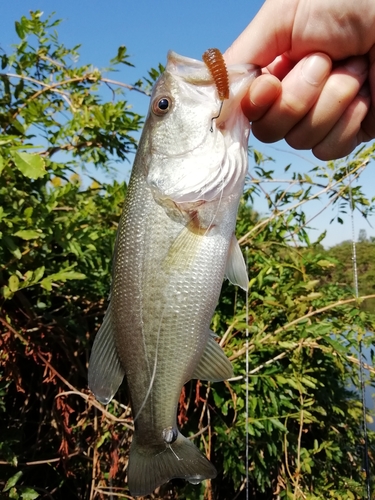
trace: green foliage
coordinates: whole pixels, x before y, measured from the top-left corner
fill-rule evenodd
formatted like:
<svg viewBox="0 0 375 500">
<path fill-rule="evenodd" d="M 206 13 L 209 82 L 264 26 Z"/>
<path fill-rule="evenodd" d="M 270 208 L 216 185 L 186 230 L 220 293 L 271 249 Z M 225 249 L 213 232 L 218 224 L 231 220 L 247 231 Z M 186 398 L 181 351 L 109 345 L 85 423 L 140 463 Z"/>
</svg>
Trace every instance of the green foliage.
<svg viewBox="0 0 375 500">
<path fill-rule="evenodd" d="M 0 288 L 0 343 L 0 498 L 105 498 L 110 494 L 128 495 L 124 476 L 133 426 L 127 396 L 123 388 L 106 409 L 94 400 L 87 388 L 87 362 L 94 335 L 103 318 L 109 291 L 112 253 L 126 185 L 115 182 L 104 184 L 87 174 L 88 163 L 109 172 L 114 162 L 127 160 L 137 145 L 132 133 L 141 127 L 141 117 L 131 111 L 118 87 L 103 72 L 90 66 L 77 66 L 78 47 L 70 49 L 59 42 L 55 28 L 60 23 L 51 17 L 43 20 L 39 11 L 15 23 L 20 42 L 11 54 L 1 55 L 0 94 Z M 288 166 L 289 184 L 275 182 L 271 159 L 254 150 L 251 154 L 254 166 L 238 215 L 237 234 L 248 262 L 250 282 L 247 312 L 245 295 L 226 282 L 212 325 L 234 366 L 234 380 L 213 385 L 190 381 L 181 394 L 178 419 L 184 434 L 194 437 L 219 470 L 218 479 L 195 487 L 177 479 L 162 487 L 152 498 L 231 500 L 244 497 L 246 428 L 249 436 L 249 483 L 250 499 L 361 499 L 364 491 L 361 401 L 353 387 L 358 387 L 358 342 L 370 347 L 374 340 L 375 314 L 353 296 L 350 245 L 345 243 L 326 252 L 318 242 L 310 243 L 304 204 L 319 200 L 336 207 L 339 220 L 352 207 L 368 217 L 374 209 L 358 185 L 349 193 L 348 178 L 360 175 L 374 156 L 373 145 L 340 162 L 330 162 L 304 175 Z M 364 293 L 373 294 L 372 245 L 363 234 L 358 249 L 359 271 L 368 281 Z M 147 89 L 162 70 L 161 65 L 133 87 L 123 84 L 121 88 Z M 270 214 L 263 218 L 253 209 L 259 196 L 267 198 Z M 124 46 L 109 63 L 131 65 Z M 246 417 L 246 350 L 249 354 L 249 413 Z M 372 465 L 374 435 L 369 433 Z M 108 84 L 112 91 L 108 101 L 103 97 Z M 369 366 L 369 376 L 372 386 L 374 369 Z"/>
<path fill-rule="evenodd" d="M 375 295 L 375 242 L 367 239 L 366 234 L 362 234 L 362 238 L 359 239 L 356 245 L 357 271 L 360 278 L 359 283 L 360 288 L 359 292 L 362 296 Z M 331 248 L 327 252 L 334 260 L 335 264 L 330 270 L 327 276 L 327 280 L 340 286 L 349 289 L 352 287 L 353 277 L 352 242 L 346 241 Z M 375 298 L 363 301 L 362 308 L 369 311 L 375 311 Z"/>
</svg>

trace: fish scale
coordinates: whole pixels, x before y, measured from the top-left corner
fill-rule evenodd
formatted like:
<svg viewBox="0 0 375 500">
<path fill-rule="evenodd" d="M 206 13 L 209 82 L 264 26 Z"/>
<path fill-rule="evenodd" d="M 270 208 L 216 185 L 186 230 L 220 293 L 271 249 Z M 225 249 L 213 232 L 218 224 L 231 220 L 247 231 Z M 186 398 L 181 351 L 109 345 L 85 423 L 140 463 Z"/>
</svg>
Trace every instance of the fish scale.
<svg viewBox="0 0 375 500">
<path fill-rule="evenodd" d="M 166 70 L 155 85 L 148 114 L 134 163 L 116 240 L 110 303 L 102 325 L 95 339 L 89 365 L 89 388 L 104 405 L 111 400 L 125 376 L 131 403 L 135 429 L 129 454 L 128 485 L 132 495 L 146 495 L 171 478 L 180 477 L 194 483 L 217 476 L 215 468 L 177 428 L 177 407 L 183 385 L 194 377 L 218 382 L 232 376 L 231 364 L 209 330 L 225 274 L 234 283 L 246 289 L 248 280 L 242 255 L 234 235 L 237 211 L 247 169 L 247 143 L 249 125 L 242 113 L 240 103 L 246 89 L 258 72 L 248 65 L 228 69 L 230 95 L 217 118 L 219 101 L 214 80 L 202 62 L 169 53 Z"/>
</svg>

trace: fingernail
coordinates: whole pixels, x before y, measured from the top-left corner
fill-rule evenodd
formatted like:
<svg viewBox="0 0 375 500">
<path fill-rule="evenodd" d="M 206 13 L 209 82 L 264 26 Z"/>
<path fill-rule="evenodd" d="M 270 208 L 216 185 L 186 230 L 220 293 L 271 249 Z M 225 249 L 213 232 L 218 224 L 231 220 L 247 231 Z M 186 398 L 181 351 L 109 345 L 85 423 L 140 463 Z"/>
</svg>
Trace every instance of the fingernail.
<svg viewBox="0 0 375 500">
<path fill-rule="evenodd" d="M 325 79 L 328 75 L 331 68 L 331 62 L 329 58 L 323 54 L 313 55 L 306 58 L 304 62 L 301 70 L 304 77 L 307 82 L 313 85 L 320 85 Z"/>
<path fill-rule="evenodd" d="M 366 59 L 363 57 L 352 57 L 354 58 L 349 58 L 345 65 L 345 68 L 350 72 L 356 75 L 361 75 L 367 71 L 368 65 Z"/>
</svg>

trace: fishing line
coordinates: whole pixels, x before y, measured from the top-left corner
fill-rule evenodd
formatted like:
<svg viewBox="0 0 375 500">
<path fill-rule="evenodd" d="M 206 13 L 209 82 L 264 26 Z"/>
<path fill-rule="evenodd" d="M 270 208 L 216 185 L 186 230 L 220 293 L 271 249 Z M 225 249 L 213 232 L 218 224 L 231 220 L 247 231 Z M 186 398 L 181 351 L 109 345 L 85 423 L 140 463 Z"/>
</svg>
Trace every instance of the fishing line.
<svg viewBox="0 0 375 500">
<path fill-rule="evenodd" d="M 247 286 L 246 293 L 246 307 L 245 311 L 246 315 L 246 339 L 245 343 L 246 351 L 245 370 L 246 372 L 245 393 L 245 401 L 246 423 L 245 443 L 246 447 L 245 461 L 246 477 L 246 500 L 250 499 L 249 498 L 249 421 L 249 357 L 249 326 L 248 322 L 249 310 L 249 291 Z M 246 269 L 248 274 L 248 247 L 247 245 L 245 250 L 246 258 Z"/>
<path fill-rule="evenodd" d="M 366 475 L 366 486 L 367 500 L 371 500 L 370 470 L 368 437 L 366 421 L 366 406 L 365 391 L 363 357 L 363 352 L 362 339 L 359 342 L 359 366 L 360 388 L 361 391 L 362 415 L 364 447 L 363 459 L 364 459 L 363 469 Z M 349 183 L 348 185 L 351 214 L 352 245 L 353 278 L 356 299 L 360 298 L 359 297 L 358 273 L 357 262 L 357 257 L 355 235 L 354 209 L 351 182 L 351 176 L 347 167 L 347 171 Z"/>
<path fill-rule="evenodd" d="M 153 370 L 148 389 L 141 406 L 137 413 L 133 419 L 133 423 L 135 423 L 138 418 L 143 410 L 152 390 L 156 374 L 158 357 L 159 341 L 162 322 L 164 316 L 165 310 L 166 307 L 164 307 L 160 320 L 159 327 L 157 334 L 155 352 L 154 365 Z"/>
</svg>

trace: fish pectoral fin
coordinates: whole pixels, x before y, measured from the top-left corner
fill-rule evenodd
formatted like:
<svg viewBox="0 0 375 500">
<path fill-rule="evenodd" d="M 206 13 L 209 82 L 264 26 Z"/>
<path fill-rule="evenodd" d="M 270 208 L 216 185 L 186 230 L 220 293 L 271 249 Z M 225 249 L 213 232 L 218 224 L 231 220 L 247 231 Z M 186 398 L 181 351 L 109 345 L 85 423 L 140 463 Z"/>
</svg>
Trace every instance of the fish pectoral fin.
<svg viewBox="0 0 375 500">
<path fill-rule="evenodd" d="M 202 240 L 202 235 L 196 232 L 190 230 L 189 225 L 183 228 L 171 245 L 163 265 L 166 270 L 184 270 L 189 268 L 194 261 L 197 251 Z"/>
<path fill-rule="evenodd" d="M 246 291 L 248 287 L 248 281 L 249 283 L 245 261 L 238 242 L 235 235 L 233 234 L 230 245 L 228 255 L 225 274 L 226 277 L 232 284 L 237 285 Z"/>
<path fill-rule="evenodd" d="M 212 332 L 210 332 L 209 338 L 206 347 L 198 364 L 193 373 L 192 379 L 208 380 L 214 382 L 226 380 L 233 377 L 233 370 L 231 362 L 229 361 L 220 345 L 214 340 Z"/>
<path fill-rule="evenodd" d="M 128 472 L 128 486 L 132 496 L 144 496 L 150 494 L 159 486 L 174 478 L 182 478 L 194 484 L 196 484 L 206 479 L 213 478 L 217 475 L 216 469 L 198 449 L 192 442 L 179 433 L 176 440 L 172 443 L 168 445 L 163 442 L 159 445 L 151 444 L 138 444 L 136 433 L 134 433 L 130 449 Z"/>
<path fill-rule="evenodd" d="M 109 306 L 105 314 L 103 322 L 96 336 L 90 357 L 88 373 L 88 384 L 90 389 L 98 401 L 104 404 L 108 404 L 116 393 L 123 379 L 125 373 L 121 365 L 117 352 L 114 339 L 114 333 L 111 316 L 111 306 Z"/>
</svg>

